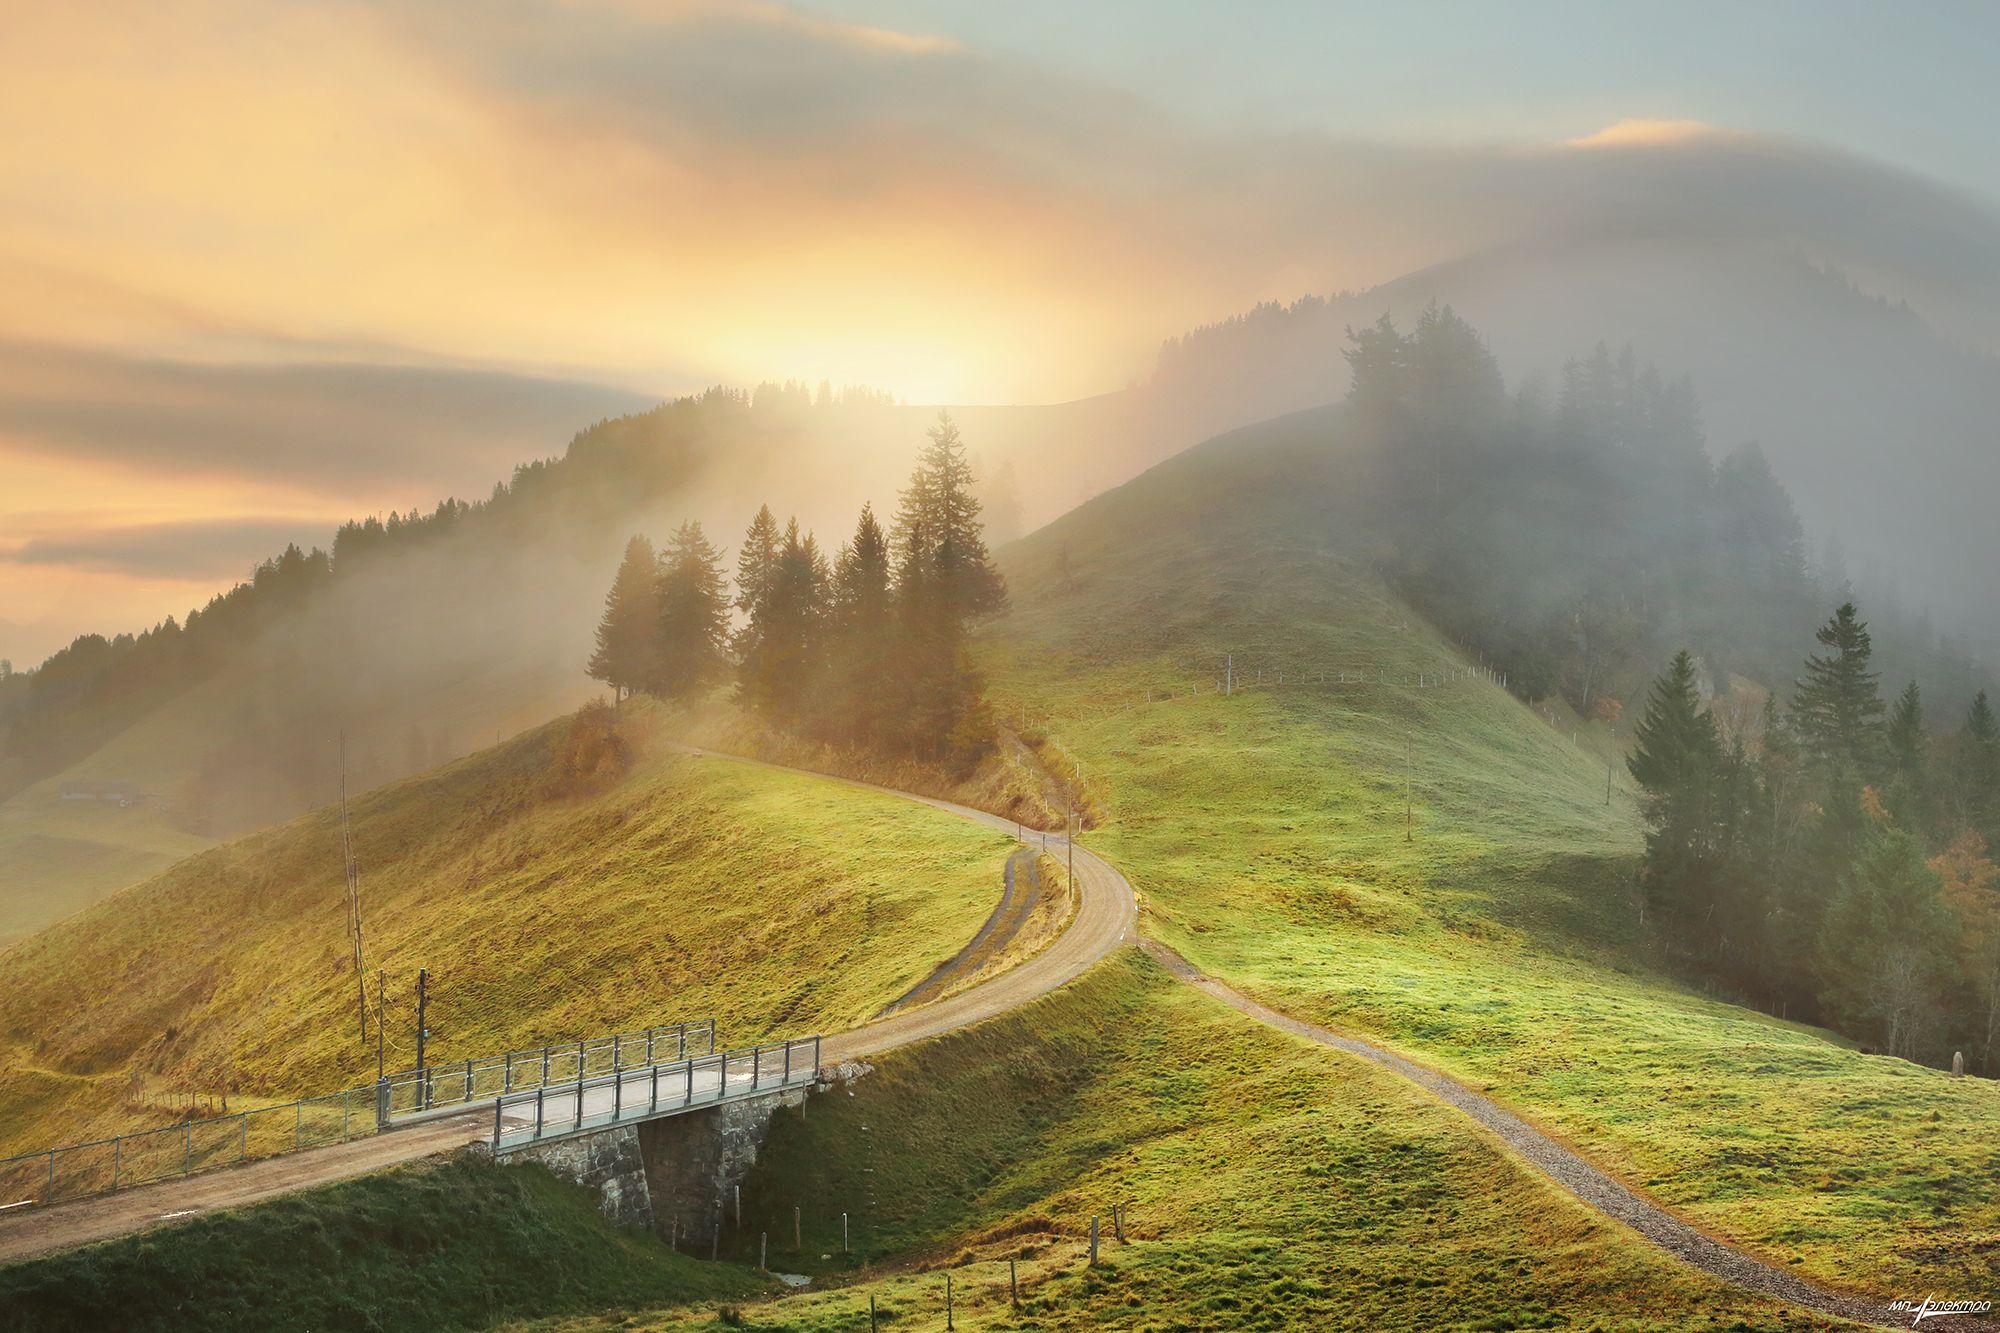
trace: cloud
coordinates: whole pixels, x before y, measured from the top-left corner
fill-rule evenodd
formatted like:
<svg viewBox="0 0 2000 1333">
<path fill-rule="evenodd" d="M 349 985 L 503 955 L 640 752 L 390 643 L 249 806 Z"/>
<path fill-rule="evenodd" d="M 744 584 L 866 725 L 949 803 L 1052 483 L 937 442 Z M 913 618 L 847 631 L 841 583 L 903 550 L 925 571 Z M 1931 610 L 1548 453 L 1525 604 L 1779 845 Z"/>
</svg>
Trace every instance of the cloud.
<svg viewBox="0 0 2000 1333">
<path fill-rule="evenodd" d="M 1629 118 L 1618 121 L 1593 133 L 1564 141 L 1566 146 L 1585 148 L 1681 145 L 1695 140 L 1732 136 L 1735 132 L 1699 120 Z"/>
<path fill-rule="evenodd" d="M 317 521 L 251 518 L 125 526 L 29 540 L 13 550 L 0 551 L 0 559 L 23 565 L 57 565 L 91 572 L 133 574 L 162 579 L 233 581 L 248 578 L 256 565 L 294 542 L 303 548 L 330 543 L 331 534 Z"/>
<path fill-rule="evenodd" d="M 561 452 L 577 429 L 605 416 L 644 409 L 657 399 L 606 386 L 452 368 L 354 363 L 205 365 L 32 344 L 0 342 L 0 437 L 70 460 L 93 460 L 136 471 L 215 476 L 375 494 L 409 493 L 408 503 L 432 502 L 449 492 L 479 496 L 520 462 Z"/>
</svg>

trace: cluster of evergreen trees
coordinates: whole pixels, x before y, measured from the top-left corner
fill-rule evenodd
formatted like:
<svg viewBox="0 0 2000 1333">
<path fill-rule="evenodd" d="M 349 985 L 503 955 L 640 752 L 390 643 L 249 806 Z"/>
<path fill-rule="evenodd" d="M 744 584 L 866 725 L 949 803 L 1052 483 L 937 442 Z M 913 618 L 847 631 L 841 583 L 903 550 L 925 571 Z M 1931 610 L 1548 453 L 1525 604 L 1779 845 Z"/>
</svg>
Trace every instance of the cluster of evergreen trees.
<svg viewBox="0 0 2000 1333">
<path fill-rule="evenodd" d="M 1772 694 L 1754 734 L 1737 734 L 1702 701 L 1696 658 L 1682 650 L 1652 686 L 1628 766 L 1644 790 L 1648 832 L 1642 884 L 1647 914 L 1664 939 L 1719 981 L 1773 1010 L 1826 1021 L 1890 1054 L 1940 1063 L 1961 1049 L 1983 1073 L 2000 1076 L 2000 875 L 1987 850 L 2000 843 L 2000 732 L 1985 692 L 1976 695 L 1960 728 L 1942 736 L 1929 732 L 1920 688 L 1911 682 L 1890 705 L 1880 695 L 1871 633 L 1848 602 L 1824 624 L 1786 707 Z"/>
<path fill-rule="evenodd" d="M 1712 463 L 1693 385 L 1602 344 L 1568 364 L 1553 389 L 1533 382 L 1510 393 L 1482 336 L 1448 307 L 1432 306 L 1406 331 L 1386 317 L 1349 334 L 1350 414 L 1387 466 L 1396 545 L 1386 571 L 1403 595 L 1446 631 L 1479 651 L 1530 702 L 1559 694 L 1586 717 L 1614 715 L 1677 645 L 1690 645 L 1721 674 L 1782 680 L 1826 607 L 1853 597 L 1837 558 L 1812 567 L 1793 503 L 1754 443 Z M 1984 682 L 1972 658 L 1907 616 L 1876 617 L 1891 634 L 1897 673 L 1926 679 L 1958 707 Z"/>
<path fill-rule="evenodd" d="M 781 530 L 767 505 L 757 512 L 739 549 L 733 602 L 720 554 L 695 522 L 684 524 L 659 556 L 642 537 L 633 538 L 611 588 L 587 672 L 622 695 L 638 690 L 669 698 L 696 698 L 733 674 L 738 700 L 779 727 L 826 741 L 961 763 L 971 762 L 992 746 L 993 726 L 965 641 L 970 624 L 1005 607 L 1006 588 L 988 553 L 965 446 L 948 414 L 940 414 L 887 531 L 865 505 L 852 538 L 830 560 L 794 519 Z"/>
</svg>

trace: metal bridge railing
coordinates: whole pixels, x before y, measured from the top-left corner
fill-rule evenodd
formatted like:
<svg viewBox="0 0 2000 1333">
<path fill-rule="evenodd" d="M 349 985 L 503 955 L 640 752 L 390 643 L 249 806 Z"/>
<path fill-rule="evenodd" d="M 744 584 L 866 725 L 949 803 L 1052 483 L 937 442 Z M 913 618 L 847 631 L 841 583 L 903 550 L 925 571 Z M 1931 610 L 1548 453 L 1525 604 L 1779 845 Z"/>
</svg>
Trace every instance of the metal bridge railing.
<svg viewBox="0 0 2000 1333">
<path fill-rule="evenodd" d="M 274 1105 L 0 1159 L 0 1217 L 10 1209 L 79 1199 L 301 1150 L 373 1136 L 422 1111 L 486 1100 L 522 1089 L 618 1076 L 631 1079 L 664 1060 L 672 1065 L 707 1056 L 714 1048 L 714 1021 L 710 1020 L 617 1034 L 399 1074 L 380 1083 Z"/>
<path fill-rule="evenodd" d="M 644 1120 L 687 1108 L 743 1099 L 813 1082 L 817 1077 L 821 1038 L 814 1036 L 770 1045 L 698 1056 L 682 1061 L 590 1076 L 501 1095 L 494 1099 L 491 1144 L 496 1155 L 621 1122 Z"/>
<path fill-rule="evenodd" d="M 484 1101 L 519 1090 L 574 1084 L 578 1079 L 679 1061 L 714 1051 L 715 1023 L 712 1019 L 608 1035 L 409 1071 L 390 1076 L 382 1113 L 391 1120 L 471 1102 Z"/>
</svg>

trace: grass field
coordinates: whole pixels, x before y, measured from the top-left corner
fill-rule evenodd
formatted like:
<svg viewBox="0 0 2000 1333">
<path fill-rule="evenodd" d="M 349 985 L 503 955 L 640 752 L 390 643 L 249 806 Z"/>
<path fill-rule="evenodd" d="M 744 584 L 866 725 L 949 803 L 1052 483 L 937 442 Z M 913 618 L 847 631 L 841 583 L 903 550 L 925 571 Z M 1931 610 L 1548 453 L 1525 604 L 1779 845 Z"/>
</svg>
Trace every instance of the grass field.
<svg viewBox="0 0 2000 1333">
<path fill-rule="evenodd" d="M 482 1328 L 513 1318 L 657 1305 L 668 1300 L 726 1299 L 764 1290 L 769 1279 L 736 1265 L 695 1262 L 645 1235 L 619 1231 L 603 1221 L 593 1194 L 541 1171 L 456 1162 L 409 1167 L 308 1192 L 246 1210 L 196 1218 L 172 1228 L 0 1269 L 0 1307 L 14 1333 L 93 1333 L 97 1330 L 182 1330 L 361 1329 L 415 1333 Z"/>
<path fill-rule="evenodd" d="M 1016 610 L 986 645 L 1001 711 L 1049 734 L 1054 751 L 1082 769 L 1097 827 L 1087 838 L 1128 873 L 1143 896 L 1147 927 L 1198 964 L 1280 1009 L 1375 1036 L 1498 1097 L 1700 1225 L 1828 1283 L 1892 1294 L 1933 1287 L 1987 1291 L 2000 1284 L 2000 1201 L 1982 1183 L 2000 1179 L 2000 1086 L 1860 1053 L 1827 1035 L 1705 998 L 1654 971 L 1630 895 L 1639 826 L 1621 771 L 1605 796 L 1612 737 L 1529 709 L 1477 677 L 1419 690 L 1414 680 L 1462 660 L 1385 589 L 1372 563 L 1385 536 L 1369 527 L 1364 464 L 1344 462 L 1324 412 L 1247 431 L 1230 451 L 1207 446 L 1088 506 L 1009 552 Z M 1212 690 L 1226 653 L 1252 687 L 1222 699 Z"/>
<path fill-rule="evenodd" d="M 1129 950 L 1054 996 L 969 1032 L 884 1057 L 875 1073 L 780 1118 L 747 1188 L 737 1257 L 754 1257 L 758 1234 L 769 1233 L 773 1268 L 812 1275 L 822 1290 L 742 1307 L 740 1326 L 801 1332 L 864 1329 L 871 1294 L 890 1328 L 943 1328 L 945 1274 L 952 1277 L 959 1329 L 1645 1329 L 1826 1327 L 1726 1289 L 1664 1258 L 1549 1187 L 1425 1097 L 1368 1065 L 1275 1033 L 1178 984 Z M 668 1308 L 650 1314 L 559 1318 L 536 1328 L 690 1330 L 717 1326 L 709 1309 Z M 1101 1265 L 1087 1267 L 1089 1218 L 1101 1217 Z M 1007 1305 L 1007 1260 L 1014 1258 L 1022 1287 L 1022 1309 Z M 856 1253 L 839 1254 L 839 1212 L 849 1212 Z M 1126 1205 L 1126 1244 L 1114 1238 L 1112 1203 Z M 793 1206 L 801 1207 L 802 1251 L 790 1243 Z"/>
<path fill-rule="evenodd" d="M 998 899 L 1008 839 L 915 804 L 845 785 L 720 760 L 660 755 L 597 795 L 550 797 L 550 759 L 567 726 L 559 722 L 425 777 L 368 794 L 353 809 L 371 968 L 389 972 L 388 1064 L 397 1070 L 411 1063 L 415 970 L 430 969 L 431 1056 L 440 1061 L 676 1018 L 716 1017 L 725 1042 L 837 1029 L 866 1020 L 970 939 Z M 22 1149 L 131 1121 L 124 1090 L 135 1069 L 149 1087 L 284 1098 L 373 1080 L 375 1048 L 357 1040 L 336 812 L 326 810 L 204 853 L 0 954 L 0 1036 L 12 1056 L 0 1092 L 0 1142 Z"/>
<path fill-rule="evenodd" d="M 109 802 L 61 800 L 56 780 L 27 789 L 0 803 L 0 931 L 1 948 L 148 876 L 209 845 L 209 840 L 177 828 L 157 801 L 124 807 Z"/>
</svg>

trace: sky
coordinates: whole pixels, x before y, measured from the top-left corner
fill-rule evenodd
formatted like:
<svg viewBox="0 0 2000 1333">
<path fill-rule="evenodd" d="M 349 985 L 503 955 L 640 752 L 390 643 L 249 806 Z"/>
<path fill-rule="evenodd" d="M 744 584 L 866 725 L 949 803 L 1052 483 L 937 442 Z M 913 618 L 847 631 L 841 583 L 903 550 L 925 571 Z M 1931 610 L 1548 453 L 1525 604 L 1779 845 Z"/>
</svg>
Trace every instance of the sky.
<svg viewBox="0 0 2000 1333">
<path fill-rule="evenodd" d="M 1990 151 L 2000 7 L 1944 4 L 1380 4 L 732 3 L 727 0 L 110 0 L 79 7 L 0 2 L 0 658 L 26 666 L 83 630 L 136 629 L 206 599 L 286 540 L 324 543 L 340 518 L 483 494 L 517 462 L 554 453 L 589 420 L 711 383 L 794 377 L 881 386 L 916 402 L 1058 402 L 1143 378 L 1161 338 L 1265 299 L 1370 285 L 1417 267 L 1590 219 L 1620 224 L 1700 208 L 1700 225 L 1798 233 L 1881 265 L 1947 319 L 1960 298 L 2000 291 L 2000 160 Z"/>
</svg>

